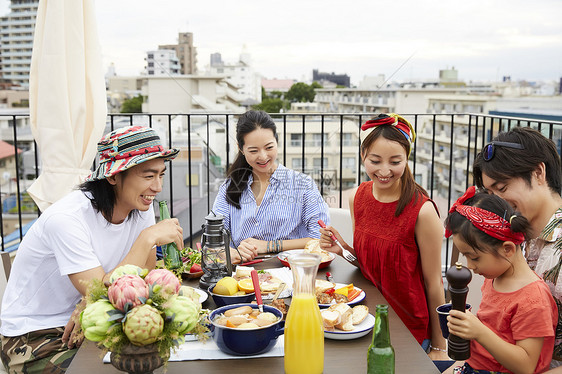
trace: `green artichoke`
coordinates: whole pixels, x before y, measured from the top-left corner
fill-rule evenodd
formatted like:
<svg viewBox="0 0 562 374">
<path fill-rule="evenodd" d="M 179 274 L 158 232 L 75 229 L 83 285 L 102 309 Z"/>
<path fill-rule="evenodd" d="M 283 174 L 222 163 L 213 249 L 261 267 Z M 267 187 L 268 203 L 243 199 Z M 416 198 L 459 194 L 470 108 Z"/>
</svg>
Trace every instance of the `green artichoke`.
<svg viewBox="0 0 562 374">
<path fill-rule="evenodd" d="M 145 304 L 134 307 L 129 313 L 123 327 L 123 331 L 131 343 L 138 346 L 147 345 L 155 342 L 163 331 L 164 321 L 158 310 L 150 305 Z"/>
<path fill-rule="evenodd" d="M 114 270 L 111 275 L 110 279 L 110 283 L 112 283 L 120 277 L 127 274 L 136 275 L 140 275 L 138 276 L 143 277 L 148 274 L 148 270 L 147 269 L 143 269 L 135 265 L 127 264 L 119 267 Z"/>
<path fill-rule="evenodd" d="M 186 297 L 192 300 L 198 307 L 198 311 L 202 310 L 201 309 L 200 295 L 196 292 L 194 288 L 189 286 L 183 286 L 183 284 L 180 288 L 179 295 L 182 296 Z"/>
<path fill-rule="evenodd" d="M 179 296 L 173 295 L 163 306 L 166 317 L 174 318 L 172 323 L 175 324 L 179 334 L 184 334 L 189 332 L 196 326 L 199 317 L 200 303 L 198 304 L 191 299 L 185 296 Z"/>
<path fill-rule="evenodd" d="M 115 322 L 107 320 L 110 318 L 108 312 L 115 309 L 109 301 L 105 300 L 100 300 L 88 305 L 80 315 L 80 322 L 86 338 L 92 341 L 98 342 L 104 339 L 109 328 Z"/>
</svg>

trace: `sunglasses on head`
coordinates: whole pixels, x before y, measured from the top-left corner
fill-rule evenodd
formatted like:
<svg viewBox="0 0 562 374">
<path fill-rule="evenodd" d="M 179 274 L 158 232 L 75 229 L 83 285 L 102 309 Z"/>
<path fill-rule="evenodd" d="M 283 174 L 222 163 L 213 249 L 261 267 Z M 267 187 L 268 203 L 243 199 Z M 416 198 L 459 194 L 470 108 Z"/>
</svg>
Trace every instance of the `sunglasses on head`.
<svg viewBox="0 0 562 374">
<path fill-rule="evenodd" d="M 525 149 L 523 145 L 518 143 L 508 142 L 497 141 L 493 141 L 483 147 L 482 152 L 482 156 L 485 161 L 489 161 L 494 157 L 495 151 L 495 146 L 499 146 L 508 148 L 519 149 Z"/>
</svg>

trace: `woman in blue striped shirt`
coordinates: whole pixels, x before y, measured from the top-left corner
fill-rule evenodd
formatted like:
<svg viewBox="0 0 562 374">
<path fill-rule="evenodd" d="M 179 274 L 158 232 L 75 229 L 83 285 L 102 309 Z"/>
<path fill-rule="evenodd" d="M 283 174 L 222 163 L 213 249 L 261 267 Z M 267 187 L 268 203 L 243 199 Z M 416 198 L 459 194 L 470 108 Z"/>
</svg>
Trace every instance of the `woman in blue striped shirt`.
<svg viewBox="0 0 562 374">
<path fill-rule="evenodd" d="M 249 261 L 259 254 L 279 252 L 285 250 L 303 248 L 308 240 L 320 237 L 318 219 L 329 221 L 328 209 L 314 181 L 310 177 L 287 168 L 277 162 L 277 151 L 278 139 L 275 123 L 266 112 L 249 110 L 240 117 L 237 126 L 237 139 L 239 150 L 237 157 L 229 169 L 227 179 L 220 188 L 213 207 L 214 212 L 225 216 L 224 225 L 231 233 L 234 247 L 231 251 L 233 262 Z"/>
</svg>

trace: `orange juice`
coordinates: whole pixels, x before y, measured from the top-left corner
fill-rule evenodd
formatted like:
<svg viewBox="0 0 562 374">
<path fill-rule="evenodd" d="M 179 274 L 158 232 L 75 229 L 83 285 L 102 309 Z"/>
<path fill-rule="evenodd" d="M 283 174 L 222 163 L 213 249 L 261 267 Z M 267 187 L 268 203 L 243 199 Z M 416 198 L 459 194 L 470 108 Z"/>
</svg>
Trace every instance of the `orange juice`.
<svg viewBox="0 0 562 374">
<path fill-rule="evenodd" d="M 304 373 L 311 374 L 322 373 L 324 360 L 324 338 L 322 318 L 314 295 L 308 294 L 297 294 L 292 297 L 291 304 L 286 319 L 284 336 L 285 348 L 284 366 L 286 374 Z"/>
</svg>

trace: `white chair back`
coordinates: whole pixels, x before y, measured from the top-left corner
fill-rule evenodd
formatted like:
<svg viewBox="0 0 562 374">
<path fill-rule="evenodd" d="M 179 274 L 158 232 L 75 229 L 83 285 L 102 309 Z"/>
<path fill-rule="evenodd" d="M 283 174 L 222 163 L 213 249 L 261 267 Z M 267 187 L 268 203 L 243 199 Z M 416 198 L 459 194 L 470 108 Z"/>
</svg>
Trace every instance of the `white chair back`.
<svg viewBox="0 0 562 374">
<path fill-rule="evenodd" d="M 349 209 L 335 208 L 329 208 L 330 220 L 330 225 L 336 229 L 339 232 L 346 243 L 353 247 L 353 230 L 351 217 Z"/>
<path fill-rule="evenodd" d="M 0 308 L 1 306 L 3 296 L 11 270 L 11 258 L 10 253 L 6 252 L 0 252 L 1 262 L 2 266 L 0 270 Z"/>
</svg>

